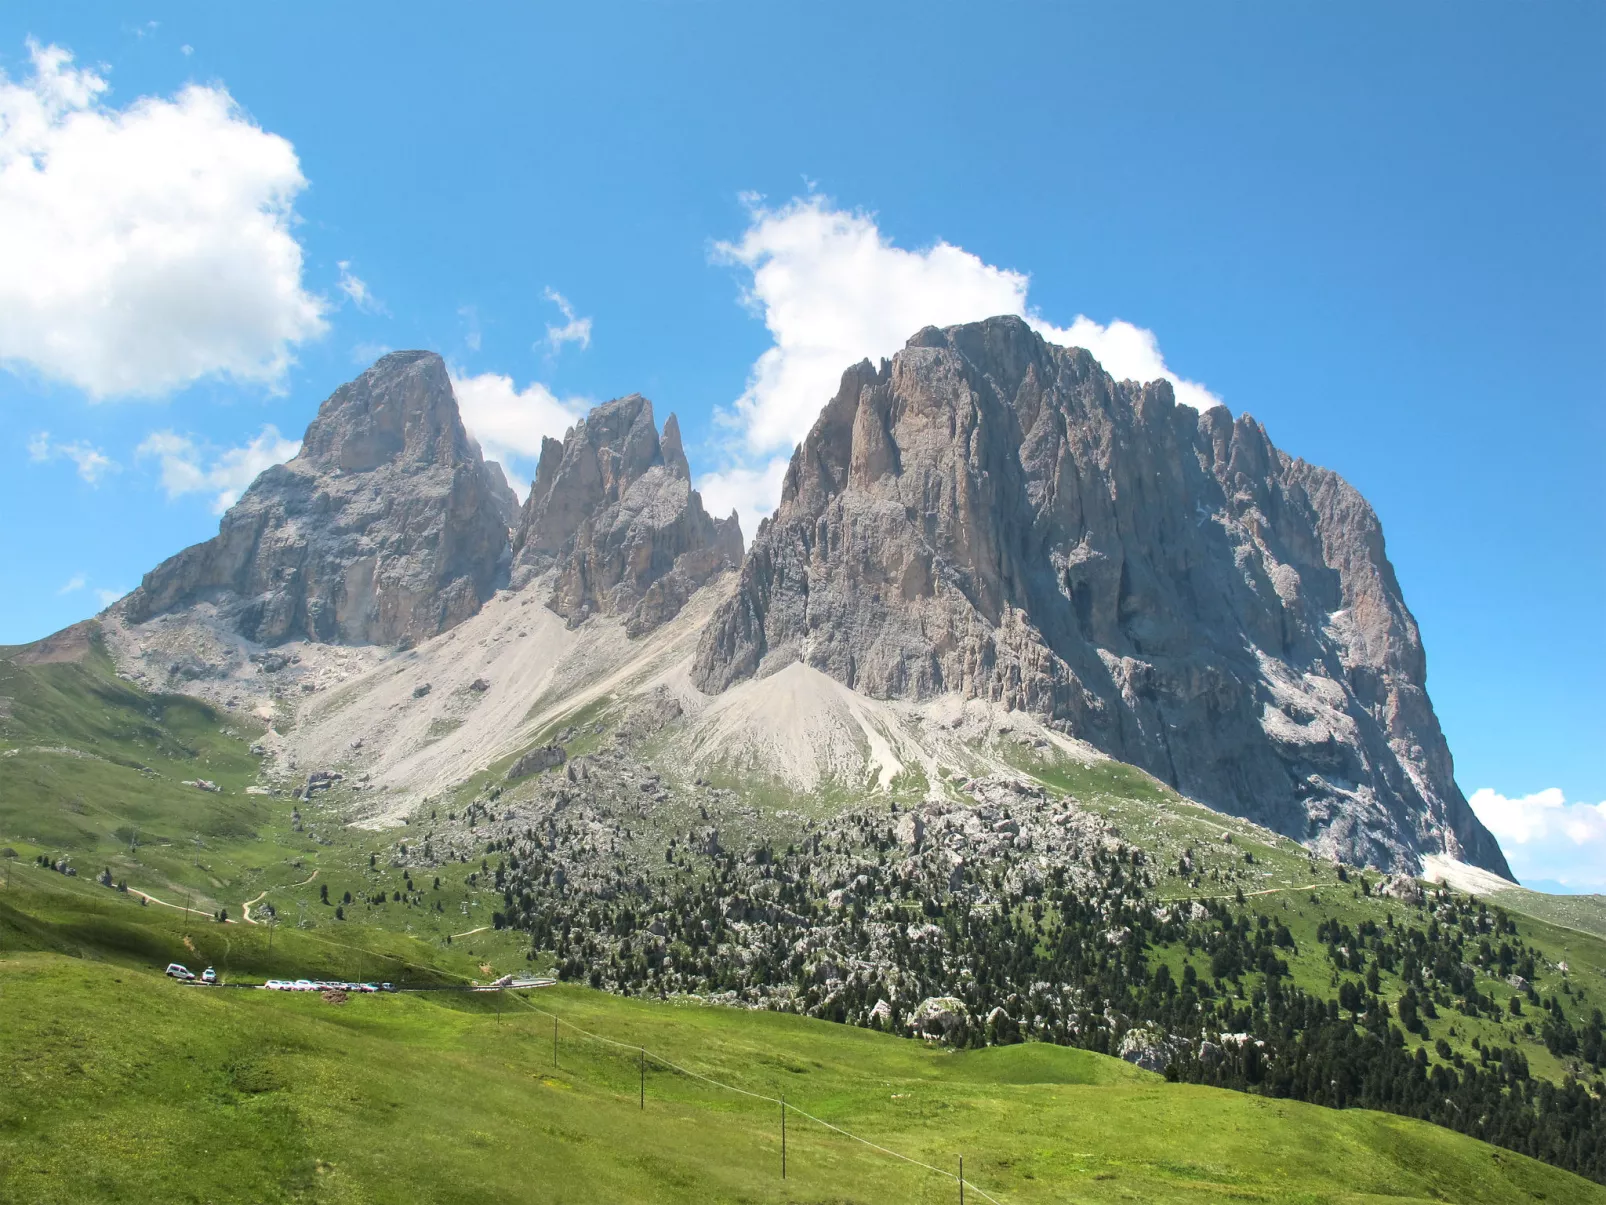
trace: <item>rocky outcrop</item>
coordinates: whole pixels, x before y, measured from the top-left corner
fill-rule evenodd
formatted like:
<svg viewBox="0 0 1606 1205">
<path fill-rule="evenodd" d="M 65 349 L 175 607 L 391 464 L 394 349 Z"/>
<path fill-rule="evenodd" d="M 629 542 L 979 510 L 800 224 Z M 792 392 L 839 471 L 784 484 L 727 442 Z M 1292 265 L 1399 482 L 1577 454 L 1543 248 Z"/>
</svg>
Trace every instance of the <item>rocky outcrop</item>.
<svg viewBox="0 0 1606 1205">
<path fill-rule="evenodd" d="M 951 691 L 1035 712 L 1115 757 L 1141 766 L 1188 795 L 1352 860 L 1415 870 L 1421 854 L 1441 851 L 1509 875 L 1498 846 L 1465 804 L 1425 688 L 1425 660 L 1416 624 L 1403 601 L 1374 512 L 1338 475 L 1281 453 L 1252 418 L 1178 406 L 1168 383 L 1115 382 L 1086 351 L 1049 345 L 1015 317 L 919 332 L 892 361 L 853 367 L 792 459 L 779 508 L 757 533 L 736 593 L 707 625 L 694 663 L 693 678 L 709 694 L 800 660 L 871 696 L 920 698 Z"/>
<path fill-rule="evenodd" d="M 519 585 L 545 570 L 555 572 L 548 606 L 575 626 L 593 614 L 622 615 L 628 635 L 640 636 L 674 617 L 696 589 L 723 570 L 735 568 L 741 561 L 742 541 L 737 518 L 712 520 L 692 486 L 676 419 L 669 415 L 660 439 L 649 400 L 635 394 L 600 405 L 570 431 L 563 442 L 546 439 L 514 543 L 514 581 Z"/>
<path fill-rule="evenodd" d="M 264 471 L 222 519 L 218 536 L 181 552 L 153 570 L 121 607 L 133 624 L 200 602 L 213 603 L 224 622 L 249 639 L 270 645 L 297 638 L 326 642 L 396 644 L 433 637 L 477 611 L 506 570 L 510 536 L 504 514 L 506 482 L 489 470 L 463 427 L 443 360 L 433 352 L 408 351 L 389 354 L 323 402 L 295 459 Z"/>
<path fill-rule="evenodd" d="M 543 772 L 548 769 L 563 765 L 567 757 L 565 749 L 557 744 L 535 748 L 521 755 L 508 769 L 506 778 L 511 781 Z"/>
</svg>

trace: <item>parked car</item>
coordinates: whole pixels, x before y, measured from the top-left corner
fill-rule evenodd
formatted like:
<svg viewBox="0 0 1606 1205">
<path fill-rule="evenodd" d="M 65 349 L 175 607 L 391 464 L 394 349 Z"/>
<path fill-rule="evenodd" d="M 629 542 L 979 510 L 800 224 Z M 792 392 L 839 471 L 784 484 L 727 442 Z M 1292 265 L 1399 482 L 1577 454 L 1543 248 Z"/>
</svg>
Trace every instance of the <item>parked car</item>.
<svg viewBox="0 0 1606 1205">
<path fill-rule="evenodd" d="M 262 985 L 266 990 L 273 990 L 278 991 L 287 990 L 290 985 L 285 981 L 277 979 L 270 979 Z"/>
<path fill-rule="evenodd" d="M 304 979 L 297 979 L 293 984 L 291 990 L 305 992 L 316 990 L 315 984 L 311 981 Z"/>
<path fill-rule="evenodd" d="M 165 971 L 166 975 L 180 981 L 192 981 L 197 977 L 183 965 L 175 962 L 168 965 Z"/>
<path fill-rule="evenodd" d="M 217 980 L 217 976 L 214 968 L 208 966 L 202 973 L 200 978 L 203 983 L 210 984 L 215 984 Z"/>
</svg>

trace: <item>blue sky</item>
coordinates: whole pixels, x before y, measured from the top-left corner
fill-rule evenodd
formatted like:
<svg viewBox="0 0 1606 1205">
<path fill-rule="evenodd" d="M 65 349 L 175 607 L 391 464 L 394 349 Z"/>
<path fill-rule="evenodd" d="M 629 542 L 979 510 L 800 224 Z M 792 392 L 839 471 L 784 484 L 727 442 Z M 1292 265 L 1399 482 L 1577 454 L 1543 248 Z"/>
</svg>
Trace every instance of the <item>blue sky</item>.
<svg viewBox="0 0 1606 1205">
<path fill-rule="evenodd" d="M 889 351 L 918 325 L 1019 308 L 1059 337 L 1086 342 L 1123 376 L 1165 372 L 1265 424 L 1281 448 L 1340 471 L 1373 501 L 1429 653 L 1430 689 L 1459 768 L 1524 879 L 1606 885 L 1606 676 L 1602 376 L 1606 313 L 1606 13 L 1599 4 L 654 4 L 424 7 L 13 3 L 0 12 L 0 421 L 0 642 L 31 640 L 91 612 L 166 555 L 215 531 L 217 506 L 258 467 L 291 453 L 319 401 L 384 348 L 433 347 L 448 357 L 481 443 L 527 473 L 533 438 L 586 403 L 638 389 L 681 417 L 694 469 L 714 503 L 759 514 L 785 453 L 846 361 Z"/>
</svg>

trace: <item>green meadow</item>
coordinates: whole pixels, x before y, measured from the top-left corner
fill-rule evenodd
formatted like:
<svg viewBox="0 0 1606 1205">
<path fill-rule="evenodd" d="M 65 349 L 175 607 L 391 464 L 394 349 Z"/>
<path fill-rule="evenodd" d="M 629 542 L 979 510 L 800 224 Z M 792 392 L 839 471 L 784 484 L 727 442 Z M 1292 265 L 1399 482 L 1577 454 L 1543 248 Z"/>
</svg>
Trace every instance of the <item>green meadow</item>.
<svg viewBox="0 0 1606 1205">
<path fill-rule="evenodd" d="M 255 793 L 254 726 L 184 697 L 149 695 L 120 680 L 94 645 L 78 660 L 31 666 L 0 657 L 0 1201 L 367 1202 L 946 1202 L 960 1199 L 955 1172 L 964 1158 L 968 1201 L 1606 1202 L 1606 1189 L 1560 1170 L 1422 1122 L 1180 1084 L 1089 1052 L 1033 1043 L 957 1052 L 810 1018 L 672 1000 L 626 999 L 567 985 L 517 992 L 420 991 L 345 999 L 178 985 L 159 973 L 169 960 L 217 968 L 227 985 L 275 977 L 370 979 L 440 989 L 543 968 L 521 935 L 489 926 L 499 895 L 465 863 L 416 879 L 389 859 L 394 844 L 428 828 L 428 813 L 383 836 L 342 827 L 336 803 Z M 1334 977 L 1314 930 L 1320 918 L 1409 922 L 1408 907 L 1313 864 L 1295 844 L 1180 801 L 1134 770 L 1039 766 L 1040 777 L 1105 815 L 1164 865 L 1190 847 L 1210 889 L 1167 875 L 1160 895 L 1237 894 L 1290 928 L 1300 947 L 1289 959 L 1293 981 L 1320 992 Z M 1523 938 L 1571 965 L 1576 1006 L 1598 1003 L 1606 946 L 1561 915 L 1520 919 Z M 1538 1076 L 1565 1070 L 1517 1020 L 1457 1020 L 1456 1050 L 1473 1039 L 1522 1045 Z M 244 903 L 277 911 L 277 924 L 240 924 Z M 781 1178 L 780 1096 L 788 1101 L 787 1177 Z M 40 856 L 76 867 L 74 878 L 37 864 Z"/>
</svg>

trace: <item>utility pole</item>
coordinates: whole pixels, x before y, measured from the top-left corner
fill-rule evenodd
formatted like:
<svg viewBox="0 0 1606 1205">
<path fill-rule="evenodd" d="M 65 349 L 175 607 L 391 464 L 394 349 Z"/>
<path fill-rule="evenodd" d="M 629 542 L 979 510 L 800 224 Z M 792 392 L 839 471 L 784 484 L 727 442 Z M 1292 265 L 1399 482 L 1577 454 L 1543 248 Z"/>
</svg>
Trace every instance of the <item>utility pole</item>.
<svg viewBox="0 0 1606 1205">
<path fill-rule="evenodd" d="M 786 1107 L 783 1094 L 780 1099 L 781 1119 L 781 1178 L 785 1181 L 787 1173 L 786 1115 Z"/>
<path fill-rule="evenodd" d="M 558 1020 L 555 1015 L 553 1018 L 553 1065 L 554 1069 L 558 1069 L 559 1065 L 558 1050 Z"/>
<path fill-rule="evenodd" d="M 960 1205 L 964 1204 L 964 1191 L 965 1185 L 963 1161 L 963 1156 L 959 1155 L 959 1199 Z"/>
<path fill-rule="evenodd" d="M 640 1050 L 640 1109 L 644 1112 L 645 1096 L 645 1051 L 643 1046 Z"/>
</svg>

